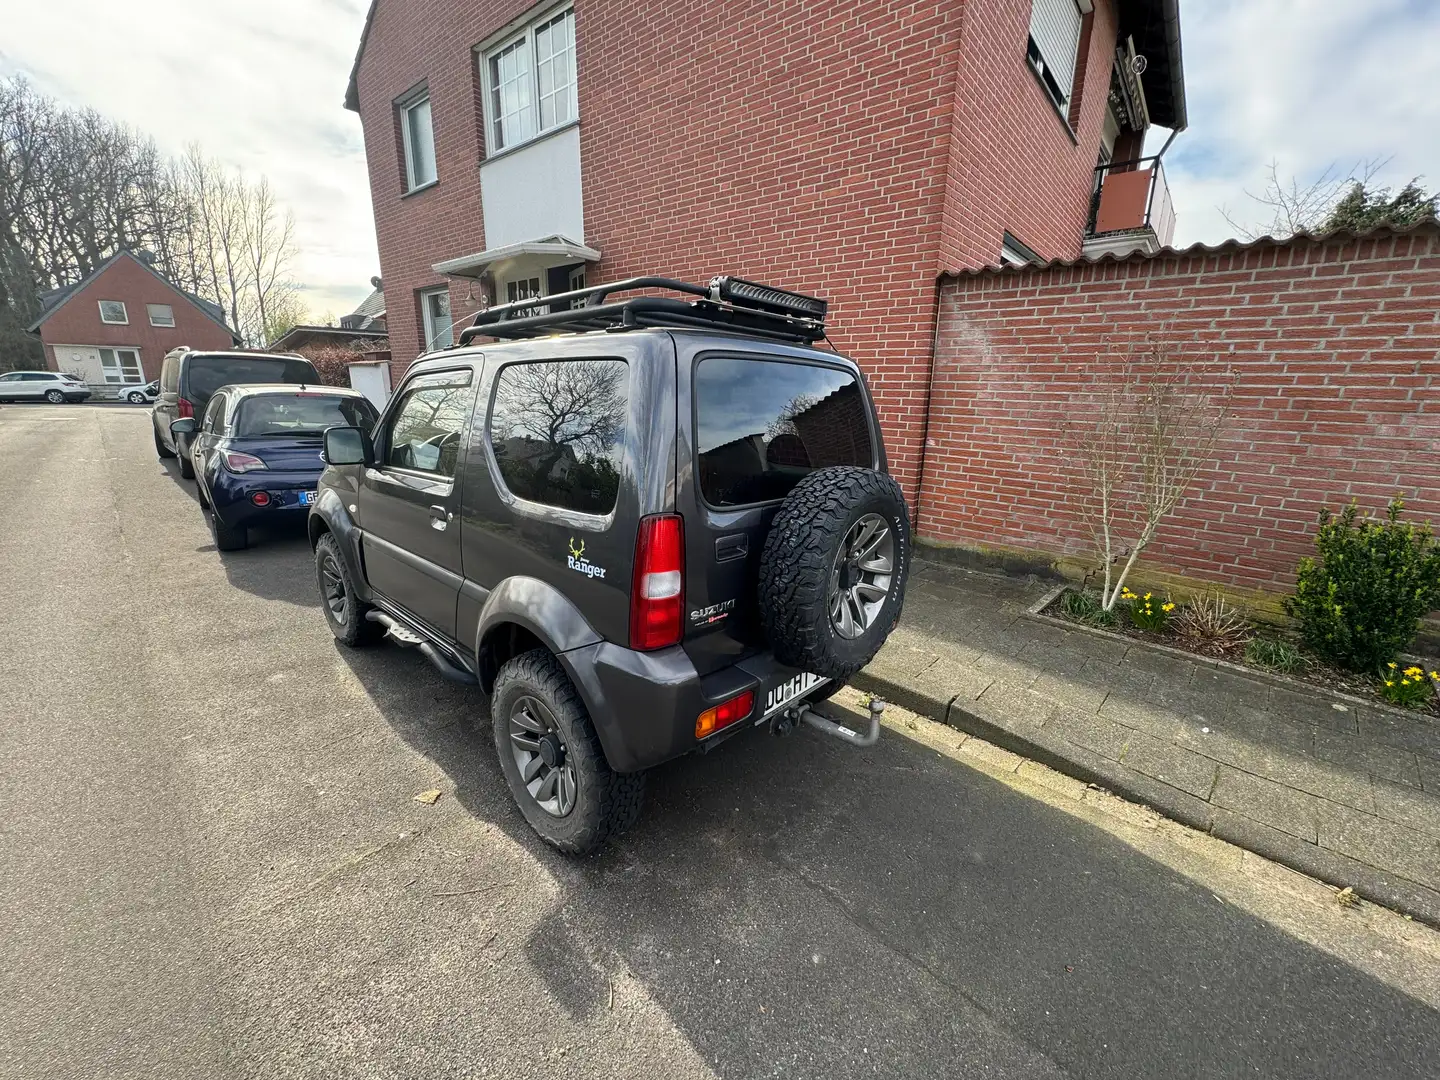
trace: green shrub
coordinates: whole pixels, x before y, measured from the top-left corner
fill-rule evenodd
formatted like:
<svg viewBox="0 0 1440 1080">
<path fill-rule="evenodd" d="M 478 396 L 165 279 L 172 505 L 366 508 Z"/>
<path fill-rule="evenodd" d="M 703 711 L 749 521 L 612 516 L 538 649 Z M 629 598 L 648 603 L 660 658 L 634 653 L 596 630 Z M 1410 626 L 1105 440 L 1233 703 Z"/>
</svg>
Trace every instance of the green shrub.
<svg viewBox="0 0 1440 1080">
<path fill-rule="evenodd" d="M 1440 603 L 1440 548 L 1435 547 L 1430 527 L 1399 523 L 1403 502 L 1398 496 L 1389 506 L 1385 520 L 1357 519 L 1357 507 L 1353 501 L 1337 518 L 1322 510 L 1316 541 L 1318 557 L 1301 559 L 1295 595 L 1286 599 L 1287 610 L 1299 620 L 1302 640 L 1316 654 L 1335 665 L 1359 672 L 1374 672 L 1409 645 L 1418 631 L 1420 619 Z"/>
<path fill-rule="evenodd" d="M 1418 709 L 1424 706 L 1435 692 L 1435 684 L 1440 682 L 1440 671 L 1432 671 L 1428 674 L 1419 666 L 1409 666 L 1401 670 L 1393 660 L 1381 669 L 1379 692 L 1386 701 L 1408 708 Z"/>
<path fill-rule="evenodd" d="M 1104 610 L 1098 596 L 1090 590 L 1077 590 L 1069 589 L 1060 597 L 1059 608 L 1064 616 L 1074 621 L 1101 627 L 1111 627 L 1116 623 L 1114 612 Z"/>
<path fill-rule="evenodd" d="M 1301 656 L 1295 645 L 1282 639 L 1257 635 L 1246 644 L 1244 656 L 1246 662 L 1252 665 L 1284 673 L 1292 672 L 1301 665 Z"/>
</svg>

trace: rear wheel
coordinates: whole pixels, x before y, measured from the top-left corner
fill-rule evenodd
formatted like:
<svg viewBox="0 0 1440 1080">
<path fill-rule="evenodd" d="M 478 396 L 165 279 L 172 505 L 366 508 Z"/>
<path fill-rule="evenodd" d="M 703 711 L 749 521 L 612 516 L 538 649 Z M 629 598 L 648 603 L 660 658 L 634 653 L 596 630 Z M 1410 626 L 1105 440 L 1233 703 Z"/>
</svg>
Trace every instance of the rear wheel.
<svg viewBox="0 0 1440 1080">
<path fill-rule="evenodd" d="M 535 832 L 550 845 L 575 856 L 590 852 L 636 821 L 643 801 L 644 773 L 622 774 L 611 771 L 584 705 L 555 656 L 540 648 L 512 658 L 498 672 L 491 700 L 492 730 L 501 767 L 520 810 Z"/>
<path fill-rule="evenodd" d="M 246 549 L 248 545 L 248 531 L 244 526 L 236 527 L 227 526 L 216 513 L 212 510 L 205 514 L 209 521 L 215 545 L 218 551 L 226 552 Z"/>
<path fill-rule="evenodd" d="M 158 429 L 152 429 L 157 456 L 162 459 L 169 459 L 177 457 L 175 452 L 164 445 Z"/>
<path fill-rule="evenodd" d="M 52 404 L 62 404 L 65 400 L 65 395 L 59 390 L 53 389 L 45 392 L 45 399 Z"/>
<path fill-rule="evenodd" d="M 335 637 L 344 645 L 355 647 L 377 641 L 384 631 L 380 625 L 365 618 L 370 605 L 363 604 L 355 596 L 354 585 L 334 537 L 327 532 L 316 544 L 315 553 L 317 581 L 326 618 Z"/>
</svg>

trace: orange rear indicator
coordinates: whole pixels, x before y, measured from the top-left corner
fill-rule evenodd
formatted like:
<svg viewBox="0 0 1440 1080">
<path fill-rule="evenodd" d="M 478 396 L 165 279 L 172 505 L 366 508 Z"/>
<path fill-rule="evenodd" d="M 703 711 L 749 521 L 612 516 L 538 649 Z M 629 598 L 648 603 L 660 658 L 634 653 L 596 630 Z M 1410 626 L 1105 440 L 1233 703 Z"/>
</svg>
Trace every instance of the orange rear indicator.
<svg viewBox="0 0 1440 1080">
<path fill-rule="evenodd" d="M 697 720 L 695 731 L 697 739 L 702 739 L 749 716 L 753 710 L 755 693 L 748 690 L 741 694 L 701 713 Z"/>
</svg>

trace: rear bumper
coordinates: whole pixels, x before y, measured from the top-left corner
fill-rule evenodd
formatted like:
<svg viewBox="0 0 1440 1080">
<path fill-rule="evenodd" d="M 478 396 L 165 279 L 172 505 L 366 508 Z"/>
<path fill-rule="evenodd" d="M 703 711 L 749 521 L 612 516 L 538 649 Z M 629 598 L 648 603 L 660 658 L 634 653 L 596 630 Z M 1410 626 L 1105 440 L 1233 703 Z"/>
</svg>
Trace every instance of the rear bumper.
<svg viewBox="0 0 1440 1080">
<path fill-rule="evenodd" d="M 623 773 L 643 770 L 702 747 L 706 749 L 765 720 L 766 690 L 801 673 L 776 662 L 767 652 L 704 676 L 698 674 L 686 652 L 679 647 L 647 653 L 637 652 L 606 642 L 561 653 L 559 657 L 583 697 L 612 769 Z M 755 704 L 749 716 L 700 741 L 695 738 L 695 723 L 702 712 L 748 690 L 755 691 Z"/>
<path fill-rule="evenodd" d="M 312 507 L 298 502 L 300 492 L 317 490 L 318 474 L 259 470 L 254 473 L 240 474 L 221 472 L 209 487 L 209 495 L 213 511 L 225 525 L 232 528 L 260 526 L 304 521 Z M 263 491 L 272 499 L 267 506 L 257 506 L 251 501 L 254 494 Z"/>
</svg>

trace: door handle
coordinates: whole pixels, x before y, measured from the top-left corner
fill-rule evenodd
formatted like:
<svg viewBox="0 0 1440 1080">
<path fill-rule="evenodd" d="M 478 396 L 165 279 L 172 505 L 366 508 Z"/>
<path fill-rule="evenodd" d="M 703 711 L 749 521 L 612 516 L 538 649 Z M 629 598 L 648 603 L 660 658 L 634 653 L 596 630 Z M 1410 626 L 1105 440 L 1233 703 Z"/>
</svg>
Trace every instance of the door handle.
<svg viewBox="0 0 1440 1080">
<path fill-rule="evenodd" d="M 443 531 L 447 528 L 448 524 L 453 518 L 453 513 L 449 512 L 444 506 L 438 505 L 431 505 L 430 509 L 431 527 L 438 531 Z"/>
</svg>

